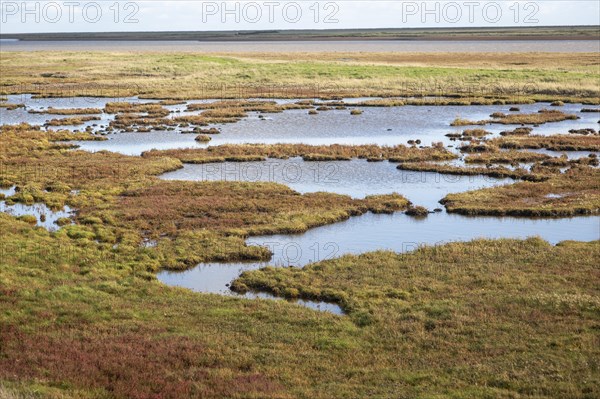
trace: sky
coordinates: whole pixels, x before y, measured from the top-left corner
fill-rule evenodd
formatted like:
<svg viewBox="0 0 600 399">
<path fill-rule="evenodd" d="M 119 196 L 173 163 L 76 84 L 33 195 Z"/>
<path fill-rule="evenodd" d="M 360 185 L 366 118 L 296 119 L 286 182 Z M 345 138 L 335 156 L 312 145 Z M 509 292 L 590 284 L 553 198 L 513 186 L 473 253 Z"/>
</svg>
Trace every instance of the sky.
<svg viewBox="0 0 600 399">
<path fill-rule="evenodd" d="M 80 32 L 165 31 L 279 30 L 290 29 L 404 28 L 530 26 L 573 25 L 600 25 L 600 0 L 549 0 L 527 1 L 508 0 L 484 1 L 456 1 L 352 0 L 323 1 L 319 0 L 211 1 L 157 1 L 88 0 L 49 1 L 0 0 L 0 33 Z"/>
</svg>

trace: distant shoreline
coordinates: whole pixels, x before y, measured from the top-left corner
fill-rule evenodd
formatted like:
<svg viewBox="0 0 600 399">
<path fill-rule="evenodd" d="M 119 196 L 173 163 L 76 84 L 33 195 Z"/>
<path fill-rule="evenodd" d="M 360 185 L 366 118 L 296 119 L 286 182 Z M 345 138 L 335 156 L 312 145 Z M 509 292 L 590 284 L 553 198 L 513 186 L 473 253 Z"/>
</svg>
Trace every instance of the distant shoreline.
<svg viewBox="0 0 600 399">
<path fill-rule="evenodd" d="M 447 28 L 425 29 L 420 28 L 390 29 L 323 30 L 267 31 L 232 31 L 210 32 L 113 32 L 91 33 L 39 33 L 17 34 L 0 34 L 0 39 L 16 39 L 20 41 L 177 41 L 204 42 L 252 42 L 261 41 L 265 42 L 288 41 L 512 41 L 535 40 L 549 41 L 556 40 L 600 40 L 600 26 L 576 26 L 574 27 L 544 27 L 518 28 L 510 27 L 488 28 Z"/>
</svg>

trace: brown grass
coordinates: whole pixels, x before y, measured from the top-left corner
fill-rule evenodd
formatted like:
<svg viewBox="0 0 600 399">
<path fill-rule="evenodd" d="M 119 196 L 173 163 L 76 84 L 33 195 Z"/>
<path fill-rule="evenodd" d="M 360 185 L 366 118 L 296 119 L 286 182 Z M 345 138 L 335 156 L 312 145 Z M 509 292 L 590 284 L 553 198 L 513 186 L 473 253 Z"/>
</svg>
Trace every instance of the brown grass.
<svg viewBox="0 0 600 399">
<path fill-rule="evenodd" d="M 513 150 L 509 151 L 503 151 L 495 153 L 484 153 L 473 155 L 469 155 L 465 157 L 465 162 L 468 163 L 490 164 L 501 163 L 527 163 L 540 161 L 544 161 L 552 157 L 545 154 L 523 151 L 516 151 Z"/>
<path fill-rule="evenodd" d="M 374 210 L 390 212 L 404 209 L 409 202 L 399 196 L 391 196 L 361 200 L 354 200 L 346 196 L 322 193 L 301 195 L 282 185 L 266 183 L 195 182 L 159 182 L 147 188 L 125 192 L 118 204 L 119 219 L 141 231 L 150 231 L 154 235 L 186 230 L 237 231 L 246 234 L 255 235 L 304 232 L 311 227 L 322 225 Z M 383 202 L 389 205 L 384 208 L 379 208 Z"/>
<path fill-rule="evenodd" d="M 566 120 L 575 120 L 580 118 L 576 115 L 572 114 L 567 114 L 561 111 L 555 110 L 547 110 L 543 109 L 537 112 L 539 113 L 523 114 L 506 114 L 498 112 L 491 115 L 491 119 L 478 121 L 474 121 L 458 118 L 451 123 L 451 126 L 485 125 L 488 124 L 500 124 L 507 125 L 511 124 L 532 125 L 537 125 L 554 122 L 558 122 Z"/>
<path fill-rule="evenodd" d="M 196 136 L 195 141 L 200 142 L 207 143 L 205 142 L 209 142 L 213 139 L 210 136 L 202 134 Z"/>
<path fill-rule="evenodd" d="M 88 108 L 66 109 L 62 109 L 50 107 L 44 110 L 29 110 L 28 112 L 32 114 L 41 114 L 64 115 L 83 115 L 100 114 L 103 112 L 102 109 L 94 108 Z"/>
<path fill-rule="evenodd" d="M 600 169 L 587 167 L 572 168 L 562 175 L 553 175 L 550 179 L 540 182 L 522 182 L 507 186 L 503 186 L 456 194 L 451 194 L 444 198 L 443 202 L 448 212 L 470 215 L 477 215 L 545 217 L 561 217 L 581 215 L 591 215 L 600 213 Z"/>
<path fill-rule="evenodd" d="M 467 176 L 483 175 L 498 178 L 508 178 L 532 181 L 543 181 L 549 178 L 539 174 L 531 173 L 524 169 L 517 169 L 513 170 L 502 166 L 486 167 L 465 167 L 424 162 L 406 162 L 398 165 L 397 168 L 401 170 L 405 170 L 425 172 L 432 172 L 455 175 L 469 175 Z"/>
<path fill-rule="evenodd" d="M 48 121 L 43 125 L 48 126 L 71 126 L 80 125 L 86 122 L 90 121 L 94 121 L 101 120 L 101 118 L 96 116 L 79 116 L 77 117 L 66 118 L 58 119 L 52 119 Z"/>
<path fill-rule="evenodd" d="M 490 140 L 491 145 L 506 149 L 544 149 L 556 151 L 600 151 L 600 137 L 596 136 L 562 135 L 543 136 L 541 135 L 535 135 L 523 137 L 504 137 Z"/>
<path fill-rule="evenodd" d="M 371 145 L 342 145 L 316 146 L 301 144 L 278 144 L 272 145 L 250 144 L 248 145 L 223 145 L 200 149 L 165 150 L 161 151 L 154 150 L 143 153 L 143 157 L 171 157 L 179 159 L 186 163 L 205 163 L 230 161 L 238 159 L 246 160 L 250 157 L 262 160 L 269 158 L 277 158 L 302 157 L 306 160 L 347 160 L 355 158 L 374 160 L 388 160 L 396 162 L 427 160 L 449 160 L 457 157 L 441 146 L 422 148 L 408 147 L 401 145 L 392 147 Z"/>
<path fill-rule="evenodd" d="M 501 137 L 502 136 L 516 136 L 529 135 L 533 130 L 533 128 L 527 127 L 519 127 L 509 131 L 504 131 L 500 132 Z"/>
<path fill-rule="evenodd" d="M 0 102 L 0 108 L 4 108 L 8 110 L 14 110 L 20 108 L 24 108 L 25 106 L 25 104 L 15 104 L 3 102 Z"/>
</svg>

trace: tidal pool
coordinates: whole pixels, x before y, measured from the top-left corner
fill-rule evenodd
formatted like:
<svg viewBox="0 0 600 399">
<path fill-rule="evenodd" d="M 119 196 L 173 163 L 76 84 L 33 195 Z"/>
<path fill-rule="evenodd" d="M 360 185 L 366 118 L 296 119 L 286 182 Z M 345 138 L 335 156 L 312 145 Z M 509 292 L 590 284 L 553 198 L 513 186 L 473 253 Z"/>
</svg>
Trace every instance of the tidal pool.
<svg viewBox="0 0 600 399">
<path fill-rule="evenodd" d="M 368 195 L 398 193 L 403 195 L 416 205 L 424 206 L 431 210 L 440 207 L 438 201 L 448 194 L 513 183 L 513 179 L 497 179 L 485 176 L 459 176 L 428 172 L 408 171 L 398 170 L 395 163 L 385 162 L 372 162 L 356 159 L 348 161 L 306 162 L 299 157 L 286 160 L 270 159 L 263 162 L 230 162 L 210 164 L 186 164 L 182 169 L 164 174 L 160 177 L 167 180 L 274 182 L 284 184 L 301 193 L 316 192 L 322 191 L 348 195 L 357 198 L 363 198 Z"/>
<path fill-rule="evenodd" d="M 194 134 L 181 134 L 181 127 L 171 131 L 157 131 L 149 133 L 130 133 L 118 132 L 107 135 L 108 141 L 76 142 L 83 149 L 91 152 L 105 150 L 136 156 L 151 149 L 202 148 L 210 145 L 253 143 L 273 144 L 278 143 L 301 143 L 318 145 L 339 144 L 368 144 L 389 145 L 406 144 L 408 140 L 421 140 L 424 145 L 442 141 L 446 145 L 457 145 L 444 135 L 448 133 L 458 133 L 469 127 L 450 127 L 451 122 L 458 117 L 475 121 L 486 119 L 494 112 L 510 113 L 509 109 L 512 105 L 452 106 L 445 105 L 435 106 L 368 107 L 355 104 L 375 98 L 344 99 L 349 108 L 343 110 L 319 111 L 318 115 L 308 115 L 308 110 L 289 110 L 281 113 L 265 114 L 250 112 L 247 117 L 236 123 L 213 125 L 221 130 L 221 134 L 212 136 L 210 144 L 196 143 Z M 137 97 L 115 98 L 83 97 L 51 98 L 35 98 L 29 94 L 8 96 L 8 103 L 25 104 L 26 108 L 18 108 L 14 110 L 0 109 L 0 119 L 4 125 L 25 122 L 39 126 L 51 118 L 68 118 L 60 115 L 31 114 L 27 111 L 50 108 L 104 108 L 107 102 L 153 103 L 159 100 L 141 99 Z M 549 103 L 518 104 L 521 113 L 533 113 L 545 108 L 576 114 L 580 119 L 544 124 L 533 128 L 533 134 L 546 134 L 566 133 L 571 129 L 598 128 L 598 113 L 581 113 L 581 108 L 592 108 L 581 104 L 566 104 L 561 107 L 551 107 Z M 83 130 L 87 127 L 92 127 L 94 131 L 102 133 L 115 115 L 100 114 L 101 121 L 90 121 L 78 126 L 52 127 L 58 129 Z M 170 118 L 181 115 L 196 114 L 202 111 L 187 112 L 187 104 L 219 101 L 215 99 L 189 100 L 184 104 L 165 106 L 171 113 Z M 505 125 L 491 124 L 484 127 L 496 137 L 502 130 L 511 130 L 520 125 Z M 350 109 L 360 108 L 364 114 L 356 116 L 350 115 Z M 298 100 L 253 99 L 274 101 L 278 103 L 290 103 Z"/>
<path fill-rule="evenodd" d="M 308 110 L 290 110 L 280 113 L 266 114 L 260 119 L 258 113 L 252 112 L 245 118 L 236 123 L 213 125 L 221 130 L 221 134 L 211 136 L 210 143 L 196 143 L 194 134 L 180 134 L 181 129 L 148 133 L 118 133 L 107 136 L 110 140 L 101 142 L 75 142 L 83 149 L 91 152 L 106 150 L 131 155 L 139 155 L 143 152 L 154 149 L 199 148 L 227 144 L 256 143 L 260 144 L 297 143 L 317 145 L 344 144 L 366 144 L 389 145 L 407 144 L 408 140 L 420 140 L 425 145 L 429 145 L 433 142 L 441 142 L 445 145 L 455 146 L 460 142 L 451 140 L 444 134 L 451 133 L 459 133 L 474 126 L 453 127 L 449 125 L 458 117 L 476 121 L 483 119 L 489 119 L 489 115 L 495 112 L 507 112 L 511 105 L 494 105 L 492 106 L 413 106 L 391 107 L 359 107 L 351 106 L 345 110 L 333 110 L 320 112 L 316 115 L 308 115 Z M 584 113 L 578 112 L 584 107 L 580 104 L 569 104 L 556 108 L 568 113 L 576 113 L 581 119 L 544 124 L 533 128 L 533 134 L 549 134 L 566 133 L 571 129 L 598 128 L 598 115 L 594 113 Z M 491 124 L 483 127 L 492 133 L 492 137 L 498 136 L 501 131 L 513 129 L 521 125 L 508 125 Z M 518 105 L 523 113 L 536 112 L 544 108 L 550 108 L 548 102 L 526 105 Z M 349 114 L 351 108 L 359 108 L 364 111 L 362 115 L 354 116 Z"/>
<path fill-rule="evenodd" d="M 312 229 L 302 234 L 252 237 L 247 240 L 247 245 L 260 245 L 269 248 L 273 255 L 269 262 L 247 263 L 207 263 L 183 272 L 174 272 L 164 271 L 158 274 L 158 279 L 168 285 L 188 288 L 198 292 L 234 295 L 227 286 L 244 271 L 255 270 L 266 266 L 291 267 L 301 267 L 311 263 L 339 257 L 348 254 L 358 254 L 379 250 L 389 250 L 400 253 L 410 251 L 425 245 L 442 245 L 449 242 L 464 241 L 480 238 L 524 238 L 537 236 L 553 244 L 566 240 L 589 241 L 600 239 L 600 216 L 553 219 L 535 219 L 504 217 L 468 217 L 441 212 L 432 214 L 423 219 L 416 219 L 401 213 L 389 215 L 378 215 L 370 213 L 338 223 Z"/>
<path fill-rule="evenodd" d="M 70 218 L 74 215 L 74 211 L 70 207 L 66 206 L 61 210 L 54 211 L 44 204 L 40 203 L 29 205 L 18 203 L 11 205 L 7 205 L 5 201 L 0 201 L 0 211 L 16 217 L 20 216 L 29 215 L 35 216 L 37 226 L 46 228 L 48 231 L 53 232 L 58 230 L 61 228 L 55 223 L 62 218 Z"/>
</svg>

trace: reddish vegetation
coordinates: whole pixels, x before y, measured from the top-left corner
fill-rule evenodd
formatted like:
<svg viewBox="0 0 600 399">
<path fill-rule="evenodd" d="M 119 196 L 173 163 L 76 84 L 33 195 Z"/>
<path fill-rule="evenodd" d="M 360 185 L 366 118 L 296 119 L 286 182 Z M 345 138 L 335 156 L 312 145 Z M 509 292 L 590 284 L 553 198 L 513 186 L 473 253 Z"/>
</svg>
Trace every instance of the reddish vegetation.
<svg viewBox="0 0 600 399">
<path fill-rule="evenodd" d="M 196 340 L 180 336 L 165 336 L 165 331 L 149 328 L 139 328 L 134 331 L 110 330 L 88 332 L 75 330 L 38 333 L 34 335 L 27 334 L 13 327 L 0 329 L 0 379 L 11 380 L 18 376 L 18 380 L 29 379 L 40 379 L 55 383 L 67 382 L 81 388 L 106 390 L 111 395 L 136 399 L 156 398 L 161 399 L 192 397 L 217 398 L 247 395 L 258 397 L 264 396 L 273 397 L 282 389 L 277 383 L 258 373 L 236 370 L 231 377 L 221 376 L 202 345 Z"/>
<path fill-rule="evenodd" d="M 390 213 L 405 207 L 408 203 L 403 197 L 393 195 L 368 197 L 364 200 L 356 200 L 346 196 L 324 193 L 314 193 L 301 195 L 284 186 L 270 183 L 192 182 L 161 182 L 150 187 L 126 192 L 118 204 L 120 220 L 140 230 L 145 230 L 150 232 L 174 234 L 178 231 L 187 230 L 209 229 L 215 231 L 229 231 L 233 229 L 240 229 L 257 234 L 302 232 L 308 228 L 340 220 L 369 211 Z"/>
</svg>

